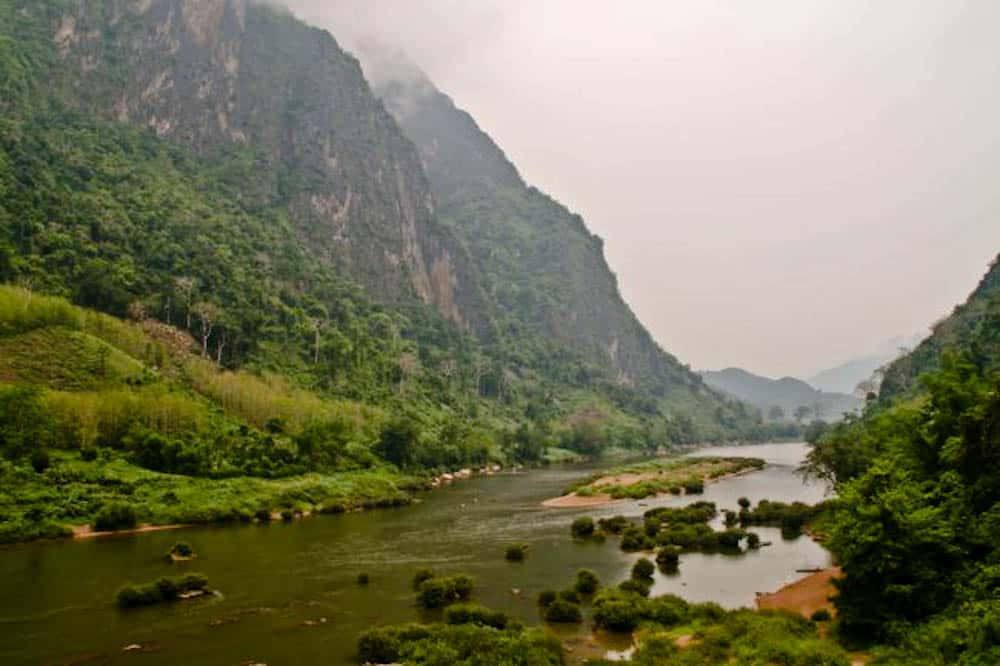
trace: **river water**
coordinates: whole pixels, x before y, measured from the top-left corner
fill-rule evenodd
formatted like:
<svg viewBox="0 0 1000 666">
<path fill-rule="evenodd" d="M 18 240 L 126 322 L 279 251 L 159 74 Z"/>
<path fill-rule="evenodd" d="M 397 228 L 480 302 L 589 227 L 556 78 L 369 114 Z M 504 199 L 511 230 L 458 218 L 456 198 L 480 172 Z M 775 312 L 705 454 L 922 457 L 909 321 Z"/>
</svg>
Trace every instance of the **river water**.
<svg viewBox="0 0 1000 666">
<path fill-rule="evenodd" d="M 542 508 L 540 501 L 560 494 L 571 482 L 594 471 L 594 466 L 558 467 L 470 480 L 425 495 L 421 503 L 398 509 L 311 518 L 287 524 L 205 527 L 121 537 L 34 544 L 0 549 L 0 664 L 254 664 L 354 664 L 355 636 L 367 626 L 435 618 L 415 609 L 411 581 L 415 569 L 429 567 L 441 573 L 466 572 L 477 578 L 474 600 L 534 623 L 539 622 L 534 600 L 539 590 L 565 587 L 579 567 L 593 568 L 608 585 L 625 579 L 639 554 L 622 553 L 614 537 L 602 544 L 573 542 L 568 525 L 577 516 L 640 515 L 650 508 L 704 499 L 735 510 L 738 498 L 815 502 L 825 497 L 822 485 L 804 483 L 794 472 L 808 449 L 805 444 L 770 444 L 703 449 L 689 455 L 729 455 L 762 457 L 770 463 L 760 472 L 711 484 L 700 498 L 664 497 L 578 510 Z M 682 554 L 679 573 L 668 577 L 657 572 L 653 594 L 674 593 L 693 601 L 713 600 L 727 607 L 752 606 L 756 592 L 772 591 L 799 577 L 795 569 L 828 566 L 829 554 L 810 539 L 783 540 L 778 529 L 754 528 L 772 546 L 742 555 Z M 203 572 L 220 594 L 212 598 L 128 611 L 115 608 L 113 595 L 125 582 L 145 582 L 186 570 Z M 167 565 L 162 555 L 179 539 L 191 542 L 199 556 L 193 563 Z M 522 564 L 504 561 L 504 547 L 513 542 L 529 543 L 528 557 Z M 587 628 L 560 628 L 567 639 L 580 641 Z M 355 582 L 360 572 L 369 573 L 372 582 L 364 588 Z M 143 645 L 143 651 L 124 652 L 125 645 Z"/>
</svg>

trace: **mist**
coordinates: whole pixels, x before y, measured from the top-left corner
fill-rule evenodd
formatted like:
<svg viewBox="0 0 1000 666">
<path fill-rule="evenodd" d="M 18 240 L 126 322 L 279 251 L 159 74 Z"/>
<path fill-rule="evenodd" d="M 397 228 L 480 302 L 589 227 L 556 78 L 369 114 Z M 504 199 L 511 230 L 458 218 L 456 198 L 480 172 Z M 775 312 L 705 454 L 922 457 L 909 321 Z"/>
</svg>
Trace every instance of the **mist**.
<svg viewBox="0 0 1000 666">
<path fill-rule="evenodd" d="M 372 40 L 403 52 L 492 135 L 528 181 L 583 215 L 590 229 L 604 238 L 607 257 L 626 299 L 663 347 L 698 369 L 737 365 L 769 376 L 801 376 L 870 352 L 888 338 L 922 332 L 967 296 L 1000 248 L 1000 85 L 1000 48 L 996 41 L 1000 4 L 991 2 L 796 0 L 764 2 L 640 1 L 613 4 L 575 0 L 477 0 L 289 0 L 290 9 L 358 53 Z"/>
</svg>

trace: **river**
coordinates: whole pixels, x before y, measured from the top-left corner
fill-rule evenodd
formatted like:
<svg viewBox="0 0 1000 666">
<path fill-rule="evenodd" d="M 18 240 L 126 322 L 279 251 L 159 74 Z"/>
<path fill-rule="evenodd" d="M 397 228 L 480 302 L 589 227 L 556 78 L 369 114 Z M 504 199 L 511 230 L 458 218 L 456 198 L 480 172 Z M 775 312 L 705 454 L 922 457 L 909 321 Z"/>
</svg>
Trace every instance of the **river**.
<svg viewBox="0 0 1000 666">
<path fill-rule="evenodd" d="M 666 497 L 618 503 L 596 509 L 544 509 L 539 502 L 560 493 L 574 480 L 593 472 L 593 466 L 562 466 L 470 480 L 424 495 L 422 502 L 399 509 L 310 518 L 285 524 L 206 527 L 99 539 L 31 544 L 0 549 L 0 664 L 253 664 L 354 664 L 355 636 L 370 625 L 429 619 L 414 607 L 411 580 L 415 570 L 427 566 L 441 573 L 466 572 L 477 578 L 474 600 L 537 624 L 535 597 L 540 590 L 565 587 L 579 567 L 593 568 L 606 584 L 624 580 L 639 554 L 622 553 L 614 537 L 602 544 L 573 542 L 568 524 L 577 516 L 640 515 L 649 508 L 704 499 L 735 510 L 738 498 L 815 502 L 825 497 L 822 485 L 804 483 L 794 472 L 808 449 L 805 444 L 769 444 L 703 449 L 689 455 L 729 455 L 762 457 L 770 463 L 761 471 L 709 485 L 703 497 Z M 713 600 L 727 607 L 752 606 L 757 592 L 772 591 L 799 577 L 795 569 L 829 566 L 828 552 L 806 537 L 784 541 L 778 529 L 754 528 L 771 546 L 743 555 L 682 554 L 679 574 L 667 577 L 657 571 L 653 594 L 673 593 L 694 601 Z M 113 604 L 114 593 L 126 582 L 145 582 L 181 571 L 202 571 L 220 594 L 212 598 L 123 612 Z M 192 543 L 199 556 L 194 562 L 170 566 L 162 556 L 180 539 Z M 504 547 L 513 542 L 529 543 L 528 557 L 522 564 L 504 561 Z M 581 638 L 587 629 L 561 629 L 567 638 Z M 355 580 L 364 571 L 372 582 L 362 588 Z M 122 650 L 131 643 L 143 646 L 142 654 Z"/>
</svg>

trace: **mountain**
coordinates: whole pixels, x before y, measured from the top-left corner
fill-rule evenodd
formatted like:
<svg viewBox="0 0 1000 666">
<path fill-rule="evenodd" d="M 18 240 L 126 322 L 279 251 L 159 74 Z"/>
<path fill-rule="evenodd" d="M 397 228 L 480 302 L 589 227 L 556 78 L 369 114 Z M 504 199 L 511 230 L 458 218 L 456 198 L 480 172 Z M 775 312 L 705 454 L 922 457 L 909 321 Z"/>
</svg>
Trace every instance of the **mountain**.
<svg viewBox="0 0 1000 666">
<path fill-rule="evenodd" d="M 807 379 L 808 383 L 823 391 L 853 394 L 859 393 L 859 384 L 869 383 L 881 368 L 900 356 L 920 342 L 922 336 L 912 336 L 908 337 L 898 337 L 885 341 L 875 352 L 848 361 L 828 369 L 819 372 Z"/>
<path fill-rule="evenodd" d="M 820 391 L 801 380 L 789 377 L 776 380 L 754 374 L 739 368 L 729 368 L 719 371 L 702 371 L 701 375 L 710 386 L 756 407 L 766 416 L 774 406 L 780 407 L 783 413 L 783 418 L 793 419 L 797 408 L 807 408 L 811 411 L 809 418 L 832 419 L 840 418 L 845 412 L 852 412 L 860 406 L 861 401 L 853 395 Z"/>
<path fill-rule="evenodd" d="M 532 343 L 498 350 L 501 354 L 529 366 L 544 366 L 559 349 L 573 349 L 620 386 L 645 389 L 664 399 L 670 410 L 701 413 L 703 423 L 720 403 L 695 374 L 658 346 L 622 298 L 616 280 L 603 255 L 603 240 L 589 232 L 581 217 L 526 183 L 498 145 L 477 124 L 415 66 L 392 52 L 366 50 L 360 55 L 376 91 L 408 137 L 417 145 L 436 201 L 440 220 L 461 241 L 479 270 L 480 283 L 490 299 L 491 317 L 500 331 Z"/>
<path fill-rule="evenodd" d="M 672 442 L 761 437 L 760 427 L 746 406 L 717 394 L 655 342 L 623 301 L 603 255 L 602 241 L 588 232 L 581 218 L 527 184 L 475 122 L 424 79 L 421 94 L 381 81 L 375 93 L 356 59 L 330 36 L 267 4 L 242 0 L 4 1 L 0 7 L 0 279 L 118 317 L 167 325 L 195 338 L 202 356 L 224 369 L 272 377 L 325 398 L 355 401 L 407 418 L 405 464 L 465 464 L 468 451 L 443 445 L 458 427 L 475 427 L 480 442 L 496 456 L 537 458 L 546 447 L 654 446 Z M 292 442 L 308 424 L 299 419 L 287 435 Z"/>
<path fill-rule="evenodd" d="M 972 362 L 983 371 L 987 373 L 1000 369 L 1000 254 L 998 254 L 977 286 L 965 302 L 955 307 L 952 313 L 934 325 L 931 330 L 931 334 L 911 351 L 897 359 L 886 368 L 881 386 L 880 402 L 892 402 L 918 389 L 920 375 L 940 369 L 943 355 L 950 352 L 966 354 Z"/>
</svg>

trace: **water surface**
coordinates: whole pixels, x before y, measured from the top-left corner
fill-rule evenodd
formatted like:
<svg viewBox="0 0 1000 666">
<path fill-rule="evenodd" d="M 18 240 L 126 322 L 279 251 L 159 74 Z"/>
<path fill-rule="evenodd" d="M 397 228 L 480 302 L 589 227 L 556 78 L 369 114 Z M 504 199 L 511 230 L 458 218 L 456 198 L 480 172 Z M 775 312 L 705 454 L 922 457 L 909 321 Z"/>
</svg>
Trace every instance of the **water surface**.
<svg viewBox="0 0 1000 666">
<path fill-rule="evenodd" d="M 579 567 L 593 568 L 607 584 L 624 580 L 638 555 L 622 553 L 613 537 L 603 544 L 572 542 L 568 524 L 577 516 L 640 515 L 650 508 L 705 499 L 735 510 L 738 498 L 815 502 L 823 498 L 824 487 L 803 482 L 793 473 L 808 448 L 802 443 L 704 449 L 690 455 L 735 455 L 763 457 L 769 464 L 761 471 L 709 485 L 701 498 L 667 497 L 618 503 L 597 509 L 545 509 L 539 503 L 595 469 L 591 466 L 558 467 L 467 481 L 426 495 L 419 504 L 398 509 L 311 518 L 288 524 L 206 527 L 93 540 L 33 544 L 0 549 L 0 664 L 251 664 L 352 664 L 357 633 L 372 625 L 427 619 L 414 606 L 410 584 L 414 570 L 427 566 L 442 573 L 467 572 L 477 578 L 476 601 L 537 624 L 535 597 L 541 589 L 564 587 Z M 784 541 L 776 528 L 754 528 L 771 546 L 742 556 L 682 554 L 679 574 L 667 577 L 657 572 L 653 594 L 672 592 L 694 601 L 714 600 L 727 607 L 752 606 L 756 592 L 772 591 L 799 577 L 795 569 L 828 566 L 829 554 L 808 538 Z M 113 606 L 114 593 L 126 582 L 144 582 L 185 570 L 201 571 L 222 594 L 213 598 L 125 612 Z M 200 556 L 194 563 L 167 565 L 162 556 L 179 538 L 191 543 Z M 503 557 L 504 547 L 514 541 L 530 544 L 525 563 L 507 563 Z M 372 584 L 361 588 L 355 581 L 361 571 L 370 574 Z M 121 651 L 130 643 L 145 646 L 142 654 Z M 585 635 L 586 627 L 561 631 Z"/>
</svg>

